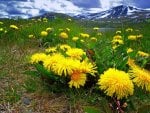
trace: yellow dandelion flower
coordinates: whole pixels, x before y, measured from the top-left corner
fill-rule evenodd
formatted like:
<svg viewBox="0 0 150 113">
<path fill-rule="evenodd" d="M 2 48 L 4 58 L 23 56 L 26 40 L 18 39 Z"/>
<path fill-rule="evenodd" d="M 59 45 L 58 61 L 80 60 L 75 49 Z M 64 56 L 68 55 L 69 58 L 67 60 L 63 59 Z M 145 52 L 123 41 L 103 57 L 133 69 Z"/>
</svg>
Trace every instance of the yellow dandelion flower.
<svg viewBox="0 0 150 113">
<path fill-rule="evenodd" d="M 74 60 L 70 58 L 65 58 L 63 59 L 59 59 L 59 62 L 54 65 L 52 71 L 58 75 L 63 76 L 61 75 L 68 76 L 66 75 L 71 75 L 74 69 L 76 69 L 76 67 L 78 67 L 80 63 L 78 60 Z"/>
<path fill-rule="evenodd" d="M 122 36 L 118 35 L 116 35 L 112 38 L 115 40 L 116 39 L 117 40 L 121 40 L 122 38 Z"/>
<path fill-rule="evenodd" d="M 35 36 L 31 34 L 32 35 L 27 36 L 30 38 L 35 38 Z"/>
<path fill-rule="evenodd" d="M 48 22 L 48 19 L 47 18 L 43 18 L 43 22 Z"/>
<path fill-rule="evenodd" d="M 50 47 L 44 50 L 46 51 L 44 52 L 48 53 L 52 53 L 57 52 L 57 47 Z"/>
<path fill-rule="evenodd" d="M 128 48 L 127 51 L 127 53 L 129 53 L 133 52 L 133 49 L 132 48 Z"/>
<path fill-rule="evenodd" d="M 136 36 L 138 40 L 139 39 L 144 37 L 142 36 L 144 35 L 140 34 Z"/>
<path fill-rule="evenodd" d="M 20 29 L 15 25 L 10 25 L 10 28 L 17 30 Z"/>
<path fill-rule="evenodd" d="M 48 32 L 44 31 L 42 31 L 40 35 L 43 37 L 46 37 L 48 34 Z"/>
<path fill-rule="evenodd" d="M 91 36 L 88 34 L 84 33 L 80 33 L 80 36 L 83 38 L 89 38 Z"/>
<path fill-rule="evenodd" d="M 36 53 L 32 55 L 31 58 L 30 62 L 33 64 L 33 63 L 37 63 L 41 61 L 44 62 L 44 61 L 47 57 L 48 56 L 44 53 Z"/>
<path fill-rule="evenodd" d="M 112 42 L 112 44 L 124 44 L 123 40 L 119 39 L 113 39 Z"/>
<path fill-rule="evenodd" d="M 102 36 L 102 34 L 103 33 L 99 32 L 95 35 L 100 36 Z"/>
<path fill-rule="evenodd" d="M 68 34 L 64 32 L 61 32 L 59 35 L 59 37 L 63 39 L 67 39 L 68 38 Z"/>
<path fill-rule="evenodd" d="M 135 65 L 135 63 L 133 59 L 129 58 L 128 57 L 128 62 L 127 63 L 130 67 L 134 67 Z"/>
<path fill-rule="evenodd" d="M 93 30 L 97 31 L 101 28 L 98 27 L 94 27 Z"/>
<path fill-rule="evenodd" d="M 113 97 L 113 96 L 117 97 L 117 99 L 127 98 L 128 95 L 133 95 L 134 87 L 134 86 L 131 80 L 130 79 L 129 74 L 124 72 L 125 71 L 121 71 L 113 68 L 109 68 L 108 70 L 103 73 L 105 74 L 100 75 L 100 79 L 98 81 L 99 88 L 102 90 L 105 90 L 106 95 Z"/>
<path fill-rule="evenodd" d="M 63 44 L 59 46 L 60 49 L 64 51 L 71 49 L 71 47 L 70 46 L 66 44 Z"/>
<path fill-rule="evenodd" d="M 0 25 L 2 25 L 4 23 L 0 21 Z"/>
<path fill-rule="evenodd" d="M 64 58 L 64 56 L 59 53 L 55 53 L 57 54 L 50 55 L 49 54 L 45 60 L 44 59 L 43 65 L 47 70 L 52 71 L 53 70 L 55 65 L 60 62 L 58 61 L 61 60 L 65 59 Z M 58 60 L 58 59 L 59 59 L 60 60 Z"/>
<path fill-rule="evenodd" d="M 138 51 L 137 55 L 138 54 L 140 56 L 145 57 L 149 57 L 149 54 L 142 51 Z"/>
<path fill-rule="evenodd" d="M 113 45 L 112 48 L 114 50 L 118 47 L 120 46 L 118 45 Z"/>
<path fill-rule="evenodd" d="M 86 73 L 88 73 L 94 76 L 95 76 L 96 72 L 97 74 L 97 69 L 96 64 L 92 63 L 94 64 L 91 63 L 86 59 L 82 61 L 80 65 L 79 70 L 81 70 L 81 72 Z"/>
<path fill-rule="evenodd" d="M 82 38 L 80 41 L 80 42 L 84 43 L 85 42 Z"/>
<path fill-rule="evenodd" d="M 1 32 L 5 29 L 2 28 L 0 28 L 0 32 Z"/>
<path fill-rule="evenodd" d="M 70 32 L 70 29 L 68 28 L 65 29 L 67 30 L 65 31 Z"/>
<path fill-rule="evenodd" d="M 133 80 L 133 81 L 138 87 L 142 87 L 142 89 L 146 88 L 145 89 L 150 92 L 150 72 L 149 71 L 139 67 L 140 66 L 135 65 L 137 66 L 132 66 L 130 71 L 129 71 Z"/>
<path fill-rule="evenodd" d="M 52 32 L 53 30 L 54 29 L 49 27 L 47 28 L 46 29 L 47 32 Z"/>
<path fill-rule="evenodd" d="M 68 83 L 70 88 L 72 88 L 74 86 L 76 88 L 80 88 L 80 86 L 84 86 L 87 78 L 86 76 L 87 75 L 79 71 L 73 71 L 73 73 L 71 75 L 71 79 L 69 83 Z"/>
<path fill-rule="evenodd" d="M 137 38 L 137 36 L 135 35 L 129 35 L 128 38 L 130 40 L 136 40 Z"/>
<path fill-rule="evenodd" d="M 87 54 L 81 49 L 77 48 L 72 48 L 66 51 L 66 53 L 67 55 L 73 58 L 81 60 L 83 55 Z"/>
<path fill-rule="evenodd" d="M 96 42 L 97 42 L 97 38 L 93 37 L 91 37 L 91 41 Z"/>
<path fill-rule="evenodd" d="M 116 31 L 116 34 L 121 34 L 121 31 Z"/>
<path fill-rule="evenodd" d="M 128 32 L 132 32 L 134 30 L 132 28 L 128 28 L 124 31 Z"/>
<path fill-rule="evenodd" d="M 42 21 L 40 17 L 39 19 L 36 20 L 40 22 Z"/>
<path fill-rule="evenodd" d="M 68 21 L 72 21 L 73 20 L 69 18 Z"/>
<path fill-rule="evenodd" d="M 76 41 L 80 38 L 78 37 L 73 37 L 72 40 L 74 41 Z"/>
</svg>

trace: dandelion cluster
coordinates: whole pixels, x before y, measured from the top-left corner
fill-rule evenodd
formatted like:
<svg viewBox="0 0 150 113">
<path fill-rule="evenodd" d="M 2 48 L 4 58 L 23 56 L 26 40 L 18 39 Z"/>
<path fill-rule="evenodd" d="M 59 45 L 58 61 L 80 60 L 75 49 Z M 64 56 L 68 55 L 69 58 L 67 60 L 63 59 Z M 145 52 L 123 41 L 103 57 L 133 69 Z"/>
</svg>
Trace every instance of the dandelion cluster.
<svg viewBox="0 0 150 113">
<path fill-rule="evenodd" d="M 72 48 L 68 45 L 61 45 L 54 47 L 50 47 L 45 50 L 47 54 L 43 53 L 37 53 L 32 55 L 31 59 L 31 63 L 39 63 L 41 60 L 43 64 L 43 67 L 49 71 L 51 71 L 57 75 L 62 76 L 68 77 L 70 80 L 68 84 L 69 84 L 69 88 L 70 87 L 80 88 L 80 86 L 84 86 L 85 82 L 86 84 L 87 74 L 90 74 L 94 76 L 97 72 L 96 68 L 97 69 L 96 65 L 91 63 L 86 56 L 86 58 L 85 58 L 82 56 L 86 54 L 85 53 L 82 49 L 76 48 Z M 64 49 L 63 54 L 57 50 L 62 49 Z"/>
</svg>

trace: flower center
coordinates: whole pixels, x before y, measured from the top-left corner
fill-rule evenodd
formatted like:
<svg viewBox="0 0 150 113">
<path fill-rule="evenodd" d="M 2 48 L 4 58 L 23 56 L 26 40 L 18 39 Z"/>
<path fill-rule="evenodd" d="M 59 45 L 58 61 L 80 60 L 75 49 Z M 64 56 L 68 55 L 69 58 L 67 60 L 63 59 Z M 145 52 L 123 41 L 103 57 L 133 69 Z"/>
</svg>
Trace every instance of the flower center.
<svg viewBox="0 0 150 113">
<path fill-rule="evenodd" d="M 77 81 L 81 78 L 80 77 L 81 72 L 79 71 L 73 71 L 72 75 L 71 76 L 71 80 L 76 81 Z"/>
</svg>

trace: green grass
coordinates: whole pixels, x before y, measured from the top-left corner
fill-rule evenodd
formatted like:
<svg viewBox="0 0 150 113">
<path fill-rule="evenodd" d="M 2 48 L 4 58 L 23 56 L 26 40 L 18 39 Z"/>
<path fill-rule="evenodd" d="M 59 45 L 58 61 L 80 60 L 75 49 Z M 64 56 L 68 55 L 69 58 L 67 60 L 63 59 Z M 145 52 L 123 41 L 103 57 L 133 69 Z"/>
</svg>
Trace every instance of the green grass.
<svg viewBox="0 0 150 113">
<path fill-rule="evenodd" d="M 56 99 L 62 96 L 66 98 L 60 98 L 55 104 L 61 108 L 59 109 L 55 108 L 50 108 L 52 112 L 64 110 L 60 104 L 65 103 L 65 112 L 71 111 L 75 112 L 80 111 L 90 113 L 107 113 L 111 112 L 110 108 L 108 105 L 109 98 L 105 96 L 103 92 L 98 90 L 97 86 L 93 88 L 93 87 L 88 88 L 85 90 L 84 88 L 78 89 L 80 90 L 69 89 L 60 85 L 56 83 L 51 84 L 46 81 L 33 75 L 41 75 L 33 66 L 29 64 L 29 60 L 30 56 L 34 53 L 43 51 L 47 46 L 55 46 L 59 43 L 65 43 L 69 44 L 74 47 L 79 47 L 86 51 L 86 50 L 91 49 L 95 51 L 93 58 L 96 62 L 98 69 L 99 74 L 101 74 L 110 67 L 116 67 L 123 70 L 127 70 L 128 67 L 124 66 L 124 61 L 118 58 L 122 59 L 125 57 L 120 54 L 124 52 L 127 45 L 133 48 L 137 51 L 140 50 L 146 52 L 150 54 L 150 33 L 149 35 L 150 23 L 141 23 L 137 24 L 127 23 L 123 23 L 123 27 L 119 24 L 114 25 L 113 23 L 109 23 L 110 25 L 102 23 L 87 21 L 89 22 L 75 20 L 69 21 L 65 18 L 60 18 L 59 15 L 56 19 L 46 22 L 42 22 L 34 20 L 11 20 L 7 19 L 1 20 L 4 24 L 0 26 L 1 27 L 8 31 L 5 33 L 0 33 L 0 86 L 1 84 L 0 95 L 2 97 L 0 100 L 0 105 L 4 105 L 4 103 L 11 103 L 12 107 L 19 105 L 18 102 L 20 102 L 23 97 L 30 96 L 28 97 L 34 100 L 31 103 L 31 107 L 35 112 L 39 111 L 46 112 L 41 110 L 43 108 L 37 108 L 38 104 L 40 106 L 38 102 L 42 100 L 50 106 L 49 101 Z M 112 48 L 111 41 L 116 32 L 112 31 L 107 31 L 102 33 L 102 36 L 96 36 L 96 32 L 91 29 L 94 27 L 113 27 L 117 30 L 122 30 L 122 36 L 125 37 L 125 28 L 131 27 L 135 30 L 138 29 L 140 34 L 143 34 L 143 38 L 138 42 L 130 42 L 124 45 L 119 48 L 120 50 L 114 54 Z M 141 89 L 137 88 L 135 94 L 129 98 L 127 100 L 129 107 L 125 110 L 128 112 L 139 112 L 143 110 L 148 108 L 150 100 L 149 93 Z M 98 38 L 97 43 L 93 43 L 88 40 L 85 44 L 79 43 L 81 42 L 75 43 L 70 39 L 74 36 L 79 36 L 80 33 L 87 33 Z M 68 34 L 70 35 L 68 41 L 59 39 L 59 29 L 65 29 L 68 28 L 71 30 Z M 39 47 L 41 38 L 40 33 L 48 27 L 55 29 L 50 34 L 42 40 L 43 47 Z M 145 60 L 146 64 L 142 67 L 149 69 L 150 63 L 149 58 Z M 12 24 L 19 26 L 19 30 L 15 30 L 8 28 Z M 13 107 L 17 109 L 28 108 L 21 103 L 21 107 Z M 30 39 L 27 37 L 31 34 L 35 35 L 35 39 Z M 145 61 L 141 58 L 139 64 Z M 42 96 L 46 94 L 47 95 L 43 99 Z M 43 107 L 46 109 L 46 105 L 44 103 Z M 148 113 L 146 110 L 142 113 Z M 136 34 L 136 31 L 131 34 Z M 34 97 L 33 95 L 39 95 Z M 53 95 L 55 96 L 50 96 L 48 95 Z M 6 111 L 9 109 L 5 109 Z"/>
</svg>

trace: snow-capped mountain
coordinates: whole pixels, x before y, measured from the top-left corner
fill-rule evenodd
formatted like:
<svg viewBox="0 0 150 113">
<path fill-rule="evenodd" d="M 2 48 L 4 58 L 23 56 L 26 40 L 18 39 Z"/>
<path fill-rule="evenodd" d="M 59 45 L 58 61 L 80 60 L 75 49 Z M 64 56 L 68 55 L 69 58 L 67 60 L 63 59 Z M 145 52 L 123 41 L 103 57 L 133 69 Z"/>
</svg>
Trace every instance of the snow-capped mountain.
<svg viewBox="0 0 150 113">
<path fill-rule="evenodd" d="M 147 9 L 147 10 L 142 9 L 131 6 L 121 5 L 114 7 L 108 10 L 95 13 L 86 13 L 79 15 L 76 16 L 76 18 L 86 19 L 93 20 L 98 20 L 104 18 L 108 18 L 106 19 L 111 18 L 133 18 L 131 19 L 136 18 L 150 18 L 150 10 Z"/>
</svg>

